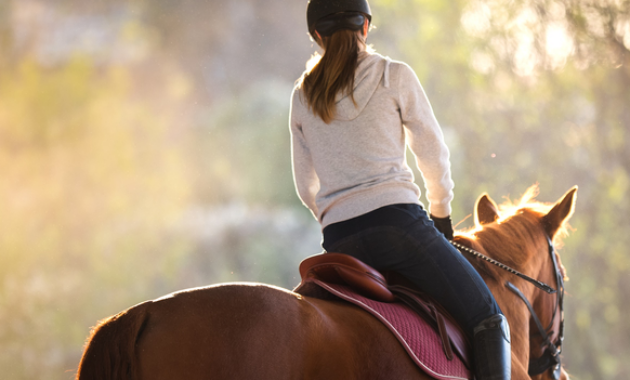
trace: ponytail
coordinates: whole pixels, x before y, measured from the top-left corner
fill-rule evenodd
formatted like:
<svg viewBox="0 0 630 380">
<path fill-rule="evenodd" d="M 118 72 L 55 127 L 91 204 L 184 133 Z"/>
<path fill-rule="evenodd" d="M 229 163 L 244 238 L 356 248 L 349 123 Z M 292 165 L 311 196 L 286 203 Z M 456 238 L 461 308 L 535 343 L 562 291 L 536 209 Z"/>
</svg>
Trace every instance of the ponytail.
<svg viewBox="0 0 630 380">
<path fill-rule="evenodd" d="M 341 92 L 349 95 L 356 106 L 353 94 L 355 71 L 358 63 L 359 43 L 363 43 L 356 31 L 344 29 L 338 31 L 327 37 L 323 37 L 321 43 L 324 50 L 323 57 L 315 56 L 315 60 L 319 59 L 313 67 L 305 72 L 302 78 L 301 85 L 307 101 L 309 108 L 327 124 L 331 122 L 335 115 L 335 102 L 337 94 Z"/>
</svg>

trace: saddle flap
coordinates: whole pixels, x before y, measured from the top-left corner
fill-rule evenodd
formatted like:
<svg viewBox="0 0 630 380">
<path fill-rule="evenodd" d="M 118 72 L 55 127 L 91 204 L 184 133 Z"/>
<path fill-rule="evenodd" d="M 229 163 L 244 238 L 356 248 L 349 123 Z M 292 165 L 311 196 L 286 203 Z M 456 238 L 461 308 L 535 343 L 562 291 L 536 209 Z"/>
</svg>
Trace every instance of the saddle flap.
<svg viewBox="0 0 630 380">
<path fill-rule="evenodd" d="M 372 299 L 382 302 L 392 302 L 396 299 L 387 286 L 387 282 L 381 273 L 351 256 L 337 253 L 327 253 L 309 257 L 301 262 L 299 269 L 303 284 L 313 278 L 318 278 L 325 282 L 346 285 L 351 287 L 360 294 Z"/>
</svg>

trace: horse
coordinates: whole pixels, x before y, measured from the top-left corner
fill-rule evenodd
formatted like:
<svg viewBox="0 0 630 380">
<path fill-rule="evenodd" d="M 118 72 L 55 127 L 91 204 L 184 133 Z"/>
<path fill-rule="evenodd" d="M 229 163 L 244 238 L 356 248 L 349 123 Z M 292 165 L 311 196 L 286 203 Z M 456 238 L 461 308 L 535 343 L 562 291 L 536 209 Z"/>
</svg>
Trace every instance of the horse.
<svg viewBox="0 0 630 380">
<path fill-rule="evenodd" d="M 76 375 L 76 380 L 138 380 L 187 379 L 191 380 L 254 379 L 268 380 L 311 379 L 341 380 L 358 379 L 432 379 L 416 366 L 390 331 L 373 316 L 347 303 L 306 297 L 285 289 L 258 283 L 231 283 L 184 290 L 142 303 L 102 320 L 91 330 Z M 479 197 L 474 210 L 475 228 L 455 233 L 453 244 L 480 255 L 484 260 L 465 254 L 487 283 L 511 326 L 512 358 L 512 379 L 568 380 L 569 376 L 559 363 L 563 318 L 557 302 L 565 273 L 554 247 L 565 233 L 566 223 L 574 211 L 577 187 L 572 188 L 556 204 L 544 204 L 533 200 L 538 190 L 534 185 L 517 204 L 499 207 L 486 193 Z M 543 368 L 540 373 L 531 373 L 531 362 L 544 355 L 549 346 L 555 348 L 556 368 Z M 542 290 L 526 281 L 528 275 L 555 288 L 555 295 Z"/>
</svg>

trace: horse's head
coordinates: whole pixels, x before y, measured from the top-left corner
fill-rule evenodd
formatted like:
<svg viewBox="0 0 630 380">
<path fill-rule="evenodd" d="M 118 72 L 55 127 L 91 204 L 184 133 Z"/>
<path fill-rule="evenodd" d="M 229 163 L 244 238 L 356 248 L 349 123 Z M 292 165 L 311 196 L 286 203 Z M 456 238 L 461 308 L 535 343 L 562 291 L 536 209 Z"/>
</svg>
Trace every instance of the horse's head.
<svg viewBox="0 0 630 380">
<path fill-rule="evenodd" d="M 514 360 L 519 360 L 532 377 L 537 380 L 556 379 L 568 380 L 568 375 L 560 367 L 554 376 L 552 362 L 558 360 L 557 349 L 561 347 L 563 324 L 562 307 L 563 283 L 566 273 L 554 248 L 565 234 L 568 221 L 574 210 L 577 186 L 570 190 L 555 204 L 544 204 L 532 200 L 538 191 L 535 186 L 530 188 L 520 201 L 499 206 L 487 195 L 483 195 L 478 199 L 475 209 L 475 229 L 456 235 L 456 241 L 545 284 L 550 285 L 557 292 L 549 294 L 510 272 L 486 262 L 473 260 L 473 264 L 480 272 L 495 295 L 498 303 L 510 321 L 513 337 L 512 348 Z M 527 302 L 531 307 L 533 313 L 528 310 Z"/>
</svg>

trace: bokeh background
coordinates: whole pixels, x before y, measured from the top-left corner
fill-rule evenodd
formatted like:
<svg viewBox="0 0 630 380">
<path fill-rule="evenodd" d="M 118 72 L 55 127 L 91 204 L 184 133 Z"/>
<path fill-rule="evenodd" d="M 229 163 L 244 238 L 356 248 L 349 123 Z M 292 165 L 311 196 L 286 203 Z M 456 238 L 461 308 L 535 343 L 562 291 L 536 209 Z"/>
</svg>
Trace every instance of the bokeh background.
<svg viewBox="0 0 630 380">
<path fill-rule="evenodd" d="M 296 196 L 292 185 L 288 123 L 289 96 L 310 55 L 317 50 L 305 32 L 305 0 L 93 0 L 0 0 L 0 369 L 2 379 L 72 379 L 89 329 L 96 321 L 139 302 L 184 288 L 230 281 L 259 281 L 290 288 L 299 283 L 297 265 L 302 258 L 320 252 L 318 225 Z M 474 201 L 484 191 L 498 201 L 518 198 L 531 185 L 539 183 L 541 201 L 555 202 L 572 186 L 579 185 L 577 209 L 561 254 L 571 280 L 567 283 L 565 364 L 575 380 L 627 380 L 630 376 L 630 232 L 630 21 L 630 0 L 371 0 L 376 28 L 368 38 L 378 52 L 413 66 L 433 105 L 451 150 L 456 193 L 453 216 L 460 228 L 470 227 Z"/>
</svg>

